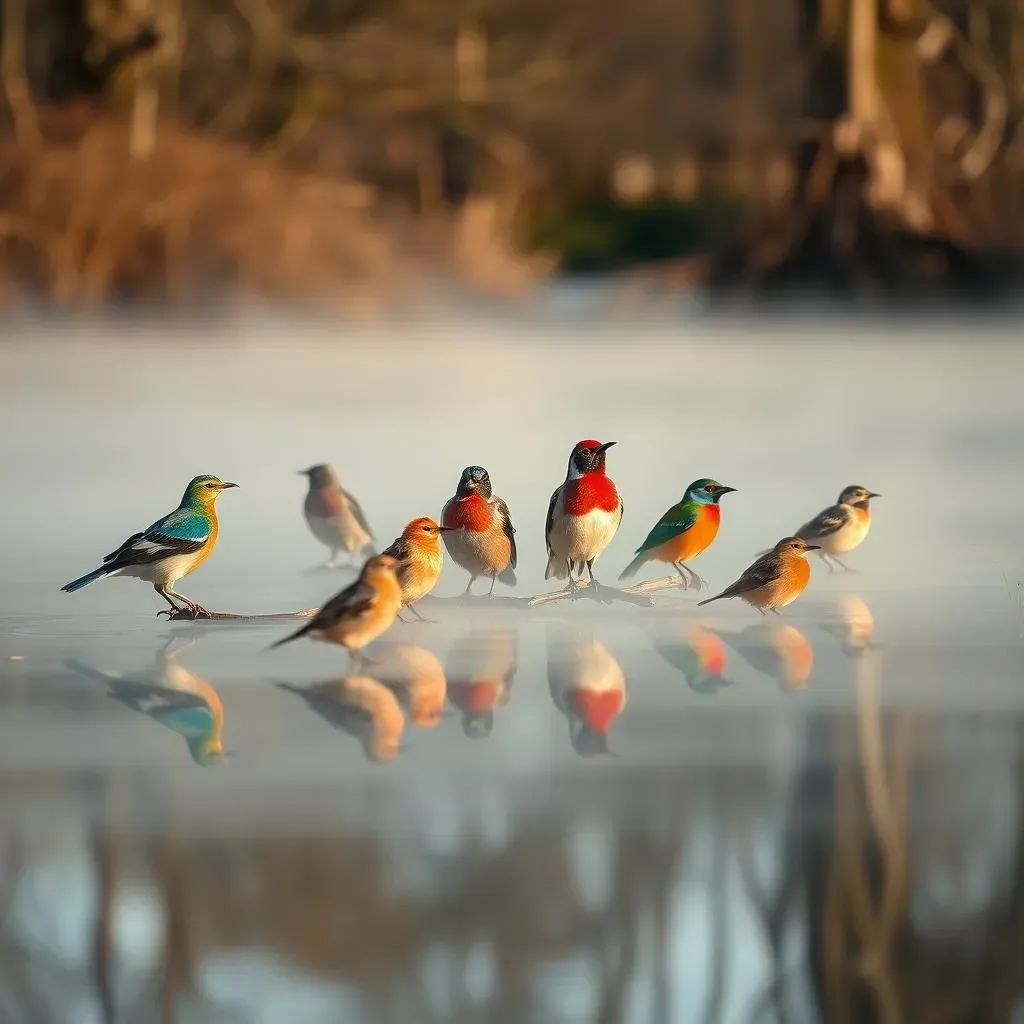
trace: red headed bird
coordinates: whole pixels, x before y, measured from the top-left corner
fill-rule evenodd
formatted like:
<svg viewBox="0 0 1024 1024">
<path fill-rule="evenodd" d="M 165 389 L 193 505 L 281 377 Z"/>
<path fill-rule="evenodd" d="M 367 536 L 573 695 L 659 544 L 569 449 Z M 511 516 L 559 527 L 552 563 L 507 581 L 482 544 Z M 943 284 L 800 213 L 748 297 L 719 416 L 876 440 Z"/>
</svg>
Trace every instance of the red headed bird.
<svg viewBox="0 0 1024 1024">
<path fill-rule="evenodd" d="M 574 590 L 579 584 L 585 564 L 593 586 L 598 587 L 593 571 L 593 563 L 612 540 L 620 524 L 623 512 L 623 504 L 615 485 L 606 473 L 606 451 L 617 442 L 602 443 L 595 440 L 583 440 L 576 444 L 569 458 L 566 480 L 551 494 L 546 521 L 546 541 L 548 556 L 545 578 L 569 579 L 567 589 Z"/>
<path fill-rule="evenodd" d="M 493 593 L 495 580 L 499 579 L 507 585 L 515 586 L 517 557 L 513 526 L 507 504 L 493 493 L 489 475 L 483 467 L 471 466 L 464 469 L 456 493 L 445 505 L 442 512 L 443 541 L 452 559 L 471 574 L 465 593 L 469 593 L 475 579 L 482 575 L 491 577 L 489 596 Z"/>
</svg>

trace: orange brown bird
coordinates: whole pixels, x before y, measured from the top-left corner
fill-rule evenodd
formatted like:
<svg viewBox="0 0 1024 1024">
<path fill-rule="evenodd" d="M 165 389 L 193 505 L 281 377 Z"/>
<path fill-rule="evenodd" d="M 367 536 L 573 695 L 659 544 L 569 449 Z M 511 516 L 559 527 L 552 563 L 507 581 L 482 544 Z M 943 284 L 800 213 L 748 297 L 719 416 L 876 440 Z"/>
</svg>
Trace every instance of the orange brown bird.
<svg viewBox="0 0 1024 1024">
<path fill-rule="evenodd" d="M 397 575 L 402 594 L 402 606 L 408 608 L 420 621 L 428 621 L 413 606 L 433 589 L 439 579 L 443 565 L 443 549 L 440 535 L 455 528 L 440 526 L 430 517 L 420 517 L 407 524 L 402 533 L 384 552 L 398 561 Z"/>
<path fill-rule="evenodd" d="M 358 579 L 329 600 L 312 618 L 295 632 L 271 645 L 271 650 L 308 634 L 311 639 L 334 643 L 346 648 L 355 660 L 367 661 L 360 653 L 364 647 L 383 634 L 394 622 L 402 603 L 402 594 L 396 573 L 398 561 L 390 555 L 382 554 L 369 558 L 360 572 Z"/>
<path fill-rule="evenodd" d="M 818 545 L 810 544 L 797 536 L 790 536 L 779 541 L 771 551 L 760 557 L 746 569 L 738 580 L 714 597 L 698 602 L 699 607 L 721 599 L 739 597 L 765 615 L 769 610 L 778 614 L 778 609 L 791 603 L 803 592 L 810 578 L 810 567 L 806 560 L 807 551 L 818 550 Z"/>
</svg>

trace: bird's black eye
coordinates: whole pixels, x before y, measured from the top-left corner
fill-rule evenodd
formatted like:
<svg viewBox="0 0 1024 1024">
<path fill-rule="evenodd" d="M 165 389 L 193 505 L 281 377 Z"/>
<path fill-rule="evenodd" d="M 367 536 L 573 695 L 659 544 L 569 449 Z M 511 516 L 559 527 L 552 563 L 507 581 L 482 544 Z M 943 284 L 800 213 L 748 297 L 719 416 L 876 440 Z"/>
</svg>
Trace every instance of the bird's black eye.
<svg viewBox="0 0 1024 1024">
<path fill-rule="evenodd" d="M 705 490 L 709 493 L 714 493 L 717 489 L 716 485 L 712 484 L 708 484 L 710 485 L 706 485 Z"/>
<path fill-rule="evenodd" d="M 212 488 L 215 486 L 213 482 L 209 482 L 204 485 L 208 488 Z"/>
<path fill-rule="evenodd" d="M 426 525 L 422 527 L 423 532 L 427 532 L 429 533 L 431 528 Z"/>
</svg>

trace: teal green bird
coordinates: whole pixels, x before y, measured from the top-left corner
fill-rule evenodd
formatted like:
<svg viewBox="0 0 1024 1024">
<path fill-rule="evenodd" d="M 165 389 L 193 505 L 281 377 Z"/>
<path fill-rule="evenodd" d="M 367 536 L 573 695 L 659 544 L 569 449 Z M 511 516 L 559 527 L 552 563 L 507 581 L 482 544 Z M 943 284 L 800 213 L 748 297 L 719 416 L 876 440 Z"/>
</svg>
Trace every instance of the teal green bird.
<svg viewBox="0 0 1024 1024">
<path fill-rule="evenodd" d="M 651 530 L 645 540 L 635 552 L 636 556 L 620 575 L 619 580 L 632 578 L 646 562 L 655 561 L 671 564 L 683 579 L 684 589 L 694 584 L 698 592 L 705 581 L 684 563 L 700 554 L 712 544 L 718 533 L 720 521 L 720 499 L 725 494 L 735 492 L 735 488 L 725 486 L 710 478 L 700 478 L 688 486 L 681 501 L 668 510 Z"/>
<path fill-rule="evenodd" d="M 142 532 L 133 534 L 116 549 L 104 557 L 102 566 L 62 587 L 63 592 L 74 592 L 101 578 L 117 575 L 135 577 L 151 583 L 158 594 L 168 602 L 174 614 L 187 607 L 194 617 L 210 614 L 197 603 L 173 591 L 174 584 L 201 565 L 213 551 L 218 535 L 219 527 L 215 504 L 221 491 L 238 486 L 210 475 L 200 475 L 190 481 L 177 509 L 159 519 Z"/>
</svg>

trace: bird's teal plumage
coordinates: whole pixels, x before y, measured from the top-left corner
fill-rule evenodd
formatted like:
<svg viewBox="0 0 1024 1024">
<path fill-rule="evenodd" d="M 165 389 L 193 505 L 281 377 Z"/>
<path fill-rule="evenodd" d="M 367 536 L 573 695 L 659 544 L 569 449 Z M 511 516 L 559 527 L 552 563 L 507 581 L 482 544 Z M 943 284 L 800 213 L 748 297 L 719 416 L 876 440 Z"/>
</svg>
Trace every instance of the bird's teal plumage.
<svg viewBox="0 0 1024 1024">
<path fill-rule="evenodd" d="M 696 522 L 703 503 L 685 496 L 684 499 L 667 511 L 649 533 L 646 539 L 634 553 L 639 554 L 657 547 L 692 528 Z"/>
<path fill-rule="evenodd" d="M 683 499 L 667 511 L 649 533 L 646 539 L 634 553 L 638 554 L 651 550 L 689 530 L 696 524 L 703 506 L 717 504 L 721 496 L 719 483 L 709 478 L 703 478 L 690 484 L 684 494 Z M 706 490 L 709 484 L 719 489 L 714 494 Z"/>
<path fill-rule="evenodd" d="M 158 592 L 177 610 L 171 595 L 198 614 L 202 611 L 199 605 L 175 593 L 171 588 L 176 581 L 195 569 L 207 558 L 216 543 L 218 527 L 215 505 L 216 498 L 222 490 L 237 485 L 224 482 L 214 476 L 204 474 L 193 478 L 186 488 L 179 505 L 175 510 L 152 523 L 146 530 L 129 537 L 116 549 L 104 557 L 103 565 L 61 588 L 64 592 L 73 592 L 105 576 L 118 574 L 135 576 L 153 583 Z"/>
</svg>

